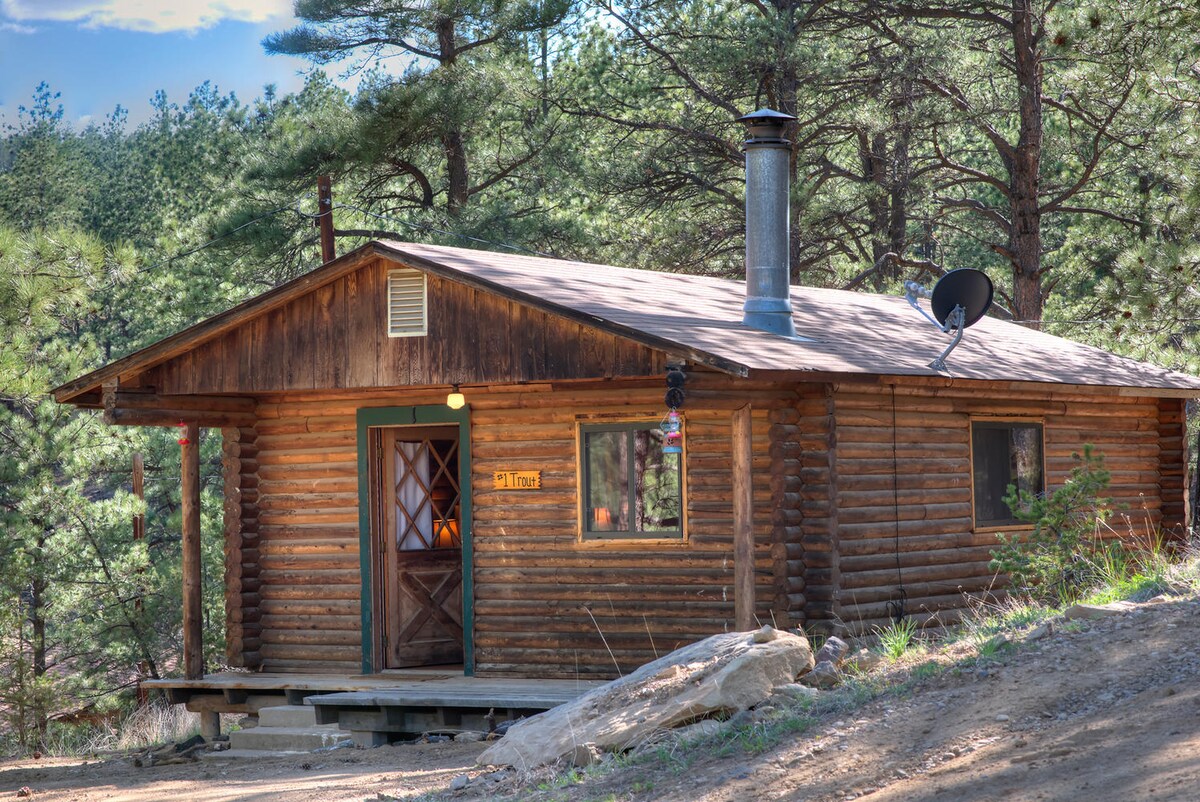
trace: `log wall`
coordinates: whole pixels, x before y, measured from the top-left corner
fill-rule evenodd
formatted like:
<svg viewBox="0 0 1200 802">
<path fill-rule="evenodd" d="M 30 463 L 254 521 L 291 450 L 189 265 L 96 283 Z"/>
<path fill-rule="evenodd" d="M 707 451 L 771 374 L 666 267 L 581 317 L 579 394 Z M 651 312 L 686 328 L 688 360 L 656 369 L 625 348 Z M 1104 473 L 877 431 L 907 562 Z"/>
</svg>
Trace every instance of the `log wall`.
<svg viewBox="0 0 1200 802">
<path fill-rule="evenodd" d="M 1187 539 L 1186 529 L 1190 520 L 1190 512 L 1188 508 L 1190 480 L 1188 467 L 1185 399 L 1159 398 L 1159 482 L 1162 489 L 1161 526 L 1172 539 L 1181 542 Z"/>
<path fill-rule="evenodd" d="M 260 638 L 258 542 L 258 472 L 256 434 L 254 428 L 222 428 L 222 461 L 224 485 L 224 531 L 226 634 L 226 655 L 228 664 L 235 667 L 256 668 L 260 665 Z"/>
<path fill-rule="evenodd" d="M 968 595 L 983 595 L 1004 585 L 989 567 L 990 551 L 997 543 L 996 531 L 973 528 L 970 423 L 973 417 L 1015 418 L 1044 421 L 1046 480 L 1050 491 L 1065 481 L 1085 444 L 1092 444 L 1113 476 L 1107 493 L 1117 510 L 1112 535 L 1156 530 L 1163 524 L 1182 520 L 1185 477 L 1182 452 L 1182 410 L 1177 400 L 1117 396 L 1110 391 L 1065 388 L 1042 390 L 979 383 L 939 386 L 905 384 L 889 387 L 843 385 L 835 388 L 837 535 L 839 575 L 836 582 L 838 624 L 855 634 L 889 622 L 888 603 L 898 601 L 900 586 L 907 592 L 907 612 L 912 615 L 936 615 L 935 623 L 948 624 L 958 620 Z"/>
<path fill-rule="evenodd" d="M 778 385 L 697 372 L 689 378 L 686 416 L 687 543 L 578 542 L 576 426 L 580 420 L 652 419 L 661 414 L 661 378 L 471 388 L 476 671 L 483 676 L 610 676 L 708 634 L 734 627 L 730 451 L 731 415 L 749 396 L 753 405 L 757 617 L 762 623 L 858 633 L 887 623 L 901 584 L 907 594 L 906 612 L 949 625 L 958 619 L 967 594 L 980 595 L 1001 587 L 988 566 L 996 533 L 972 528 L 970 422 L 973 416 L 1043 420 L 1048 486 L 1062 484 L 1086 442 L 1104 454 L 1124 532 L 1179 526 L 1186 516 L 1182 402 L 1066 387 L 1046 391 L 1008 385 L 828 384 Z M 239 504 L 226 506 L 230 561 L 230 648 L 248 665 L 271 671 L 357 673 L 362 662 L 355 413 L 361 407 L 441 404 L 443 390 L 375 391 L 350 394 L 261 395 L 254 429 L 226 430 L 226 454 Z M 491 472 L 501 470 L 542 470 L 543 489 L 527 493 L 491 490 Z"/>
<path fill-rule="evenodd" d="M 684 414 L 687 497 L 686 542 L 578 541 L 576 423 L 608 419 L 658 420 L 662 415 L 663 379 L 475 388 L 467 393 L 471 411 L 476 672 L 482 676 L 616 676 L 690 641 L 733 628 L 734 604 L 730 453 L 732 412 L 752 398 L 756 616 L 761 623 L 778 622 L 780 583 L 787 579 L 775 571 L 771 551 L 780 536 L 773 507 L 788 503 L 784 483 L 770 479 L 777 443 L 787 442 L 770 425 L 795 407 L 795 392 L 772 384 L 740 382 L 714 373 L 690 376 Z M 358 672 L 361 658 L 360 594 L 355 413 L 361 407 L 442 404 L 444 391 L 403 391 L 304 400 L 292 395 L 263 396 L 258 406 L 257 451 L 258 608 L 241 612 L 261 621 L 261 663 L 263 670 L 291 672 Z M 493 491 L 492 471 L 542 470 L 541 491 Z"/>
<path fill-rule="evenodd" d="M 829 384 L 800 385 L 797 405 L 800 494 L 800 533 L 789 543 L 789 614 L 813 630 L 828 631 L 836 614 L 838 575 L 838 514 L 836 498 L 837 472 L 835 459 L 836 433 L 832 394 Z"/>
</svg>

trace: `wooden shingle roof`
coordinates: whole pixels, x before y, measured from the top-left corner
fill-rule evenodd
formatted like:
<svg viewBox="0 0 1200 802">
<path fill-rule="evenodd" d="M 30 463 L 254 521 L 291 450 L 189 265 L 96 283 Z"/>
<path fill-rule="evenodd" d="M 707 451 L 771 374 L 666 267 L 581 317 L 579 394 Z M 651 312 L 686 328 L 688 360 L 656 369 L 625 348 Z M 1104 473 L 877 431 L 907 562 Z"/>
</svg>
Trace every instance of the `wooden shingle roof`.
<svg viewBox="0 0 1200 802">
<path fill-rule="evenodd" d="M 147 369 L 359 268 L 374 257 L 417 268 L 571 319 L 736 375 L 768 372 L 793 374 L 796 379 L 863 375 L 938 376 L 928 365 L 950 341 L 908 306 L 903 298 L 828 289 L 792 287 L 792 300 L 797 339 L 788 339 L 741 325 L 744 281 L 632 269 L 524 255 L 384 240 L 367 244 L 303 276 L 55 389 L 56 399 L 64 402 L 114 379 Z M 962 342 L 947 360 L 949 377 L 975 380 L 1041 382 L 1134 388 L 1200 396 L 1200 379 L 1003 321 L 986 317 L 967 331 Z"/>
<path fill-rule="evenodd" d="M 791 340 L 741 325 L 745 282 L 448 247 L 384 241 L 378 244 L 400 259 L 451 275 L 468 276 L 519 300 L 524 298 L 559 307 L 626 335 L 675 344 L 679 349 L 711 356 L 710 363 L 732 372 L 779 371 L 802 373 L 937 376 L 928 363 L 946 347 L 950 338 L 921 318 L 903 298 L 858 292 L 792 286 L 793 315 L 798 338 Z M 1196 390 L 1200 396 L 1200 379 L 987 316 L 969 329 L 947 361 L 949 377 L 999 381 L 1026 381 L 1121 387 Z"/>
</svg>

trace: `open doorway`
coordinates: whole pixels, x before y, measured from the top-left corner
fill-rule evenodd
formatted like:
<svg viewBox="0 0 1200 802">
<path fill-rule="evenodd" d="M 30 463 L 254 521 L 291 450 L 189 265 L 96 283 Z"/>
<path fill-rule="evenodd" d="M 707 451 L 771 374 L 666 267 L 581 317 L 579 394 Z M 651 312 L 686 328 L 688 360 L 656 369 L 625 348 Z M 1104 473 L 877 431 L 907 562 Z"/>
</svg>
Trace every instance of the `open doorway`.
<svg viewBox="0 0 1200 802">
<path fill-rule="evenodd" d="M 381 653 L 380 667 L 387 669 L 464 663 L 462 523 L 463 496 L 460 484 L 460 459 L 458 426 L 383 426 L 370 429 L 371 467 L 372 541 L 377 581 L 375 586 Z"/>
</svg>

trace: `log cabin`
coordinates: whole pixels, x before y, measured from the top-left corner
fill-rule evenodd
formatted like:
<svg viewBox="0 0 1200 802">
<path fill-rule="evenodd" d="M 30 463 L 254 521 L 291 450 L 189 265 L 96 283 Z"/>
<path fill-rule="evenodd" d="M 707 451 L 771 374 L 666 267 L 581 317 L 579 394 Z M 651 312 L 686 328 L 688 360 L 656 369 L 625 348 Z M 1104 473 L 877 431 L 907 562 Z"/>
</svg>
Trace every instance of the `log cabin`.
<svg viewBox="0 0 1200 802">
<path fill-rule="evenodd" d="M 476 677 L 605 678 L 715 632 L 766 625 L 858 634 L 888 622 L 903 599 L 909 615 L 953 624 L 969 599 L 994 592 L 998 580 L 988 562 L 999 533 L 1021 529 L 1002 499 L 1009 484 L 1046 492 L 1064 483 L 1083 444 L 1092 444 L 1112 473 L 1111 498 L 1156 531 L 1182 532 L 1188 520 L 1184 401 L 1200 394 L 1200 380 L 991 317 L 974 324 L 940 372 L 929 365 L 948 340 L 898 297 L 788 285 L 786 200 L 775 191 L 789 151 L 773 120 L 752 117 L 747 149 L 748 271 L 747 281 L 627 269 L 519 254 L 383 240 L 362 246 L 286 284 L 59 387 L 57 401 L 99 411 L 114 425 L 183 425 L 185 673 L 200 678 L 198 437 L 205 427 L 223 440 L 226 649 L 229 665 L 282 677 L 359 676 L 436 665 Z"/>
</svg>

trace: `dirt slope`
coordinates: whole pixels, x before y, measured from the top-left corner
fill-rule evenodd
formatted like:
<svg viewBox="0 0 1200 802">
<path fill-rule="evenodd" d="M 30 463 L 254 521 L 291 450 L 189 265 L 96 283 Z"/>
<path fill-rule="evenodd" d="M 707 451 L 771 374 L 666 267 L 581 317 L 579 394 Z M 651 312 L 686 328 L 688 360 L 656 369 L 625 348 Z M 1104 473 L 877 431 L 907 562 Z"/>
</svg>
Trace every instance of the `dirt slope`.
<svg viewBox="0 0 1200 802">
<path fill-rule="evenodd" d="M 611 792 L 619 799 L 691 800 L 801 800 L 819 802 L 865 797 L 878 802 L 1029 800 L 1196 801 L 1200 793 L 1200 602 L 1189 599 L 1148 605 L 1107 620 L 1087 623 L 1083 632 L 1059 625 L 1055 633 L 995 662 L 944 672 L 917 685 L 909 698 L 886 695 L 765 754 L 642 769 L 573 790 L 565 799 L 603 799 Z"/>
<path fill-rule="evenodd" d="M 909 694 L 888 693 L 858 709 L 829 715 L 802 735 L 789 737 L 762 754 L 750 755 L 739 745 L 686 750 L 664 746 L 656 757 L 588 775 L 579 783 L 488 774 L 472 766 L 478 744 L 403 746 L 232 764 L 202 764 L 139 769 L 117 758 L 85 766 L 26 762 L 0 767 L 0 798 L 13 798 L 20 787 L 31 786 L 36 800 L 273 800 L 285 802 L 410 798 L 437 791 L 450 799 L 591 800 L 665 800 L 717 802 L 752 800 L 840 801 L 855 798 L 892 802 L 1014 800 L 1086 800 L 1091 801 L 1200 800 L 1200 600 L 1186 598 L 1154 604 L 1073 630 L 1060 622 L 1051 635 L 988 663 L 967 662 L 917 683 Z M 473 779 L 465 790 L 449 793 L 449 780 L 465 772 Z"/>
</svg>

